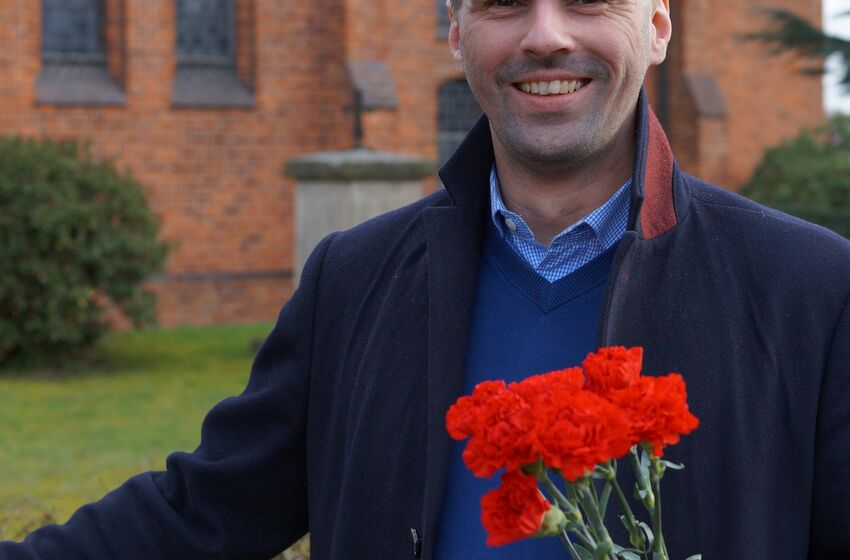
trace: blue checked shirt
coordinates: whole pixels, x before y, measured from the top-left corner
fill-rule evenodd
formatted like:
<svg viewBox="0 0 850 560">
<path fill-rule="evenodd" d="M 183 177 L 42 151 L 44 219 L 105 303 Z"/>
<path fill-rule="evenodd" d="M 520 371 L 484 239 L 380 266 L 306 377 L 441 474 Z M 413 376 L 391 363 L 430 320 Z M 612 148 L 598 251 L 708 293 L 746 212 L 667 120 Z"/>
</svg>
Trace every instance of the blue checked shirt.
<svg viewBox="0 0 850 560">
<path fill-rule="evenodd" d="M 496 228 L 504 240 L 541 276 L 550 282 L 560 279 L 588 263 L 618 242 L 625 232 L 628 224 L 631 178 L 607 201 L 591 213 L 556 236 L 548 247 L 538 243 L 531 230 L 521 216 L 507 209 L 502 200 L 495 165 L 490 176 L 491 215 Z"/>
</svg>

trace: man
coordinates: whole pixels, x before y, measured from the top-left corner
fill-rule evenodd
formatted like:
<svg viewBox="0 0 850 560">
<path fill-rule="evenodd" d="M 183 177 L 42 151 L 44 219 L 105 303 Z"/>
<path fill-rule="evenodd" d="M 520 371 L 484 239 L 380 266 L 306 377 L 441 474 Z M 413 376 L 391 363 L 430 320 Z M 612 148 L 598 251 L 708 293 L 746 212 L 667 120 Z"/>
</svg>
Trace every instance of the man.
<svg viewBox="0 0 850 560">
<path fill-rule="evenodd" d="M 556 540 L 532 541 L 486 550 L 476 520 L 479 495 L 495 481 L 476 482 L 460 466 L 458 449 L 444 432 L 445 411 L 473 382 L 490 377 L 516 378 L 574 364 L 597 345 L 643 345 L 647 372 L 682 371 L 700 428 L 667 453 L 688 468 L 664 478 L 665 537 L 672 559 L 702 552 L 704 558 L 849 558 L 850 549 L 850 243 L 822 229 L 759 206 L 680 172 L 640 89 L 647 67 L 663 61 L 671 29 L 667 0 L 450 0 L 450 45 L 486 115 L 440 173 L 446 188 L 415 204 L 323 240 L 309 260 L 300 285 L 256 359 L 247 391 L 218 405 L 205 420 L 199 450 L 169 456 L 166 472 L 137 476 L 99 502 L 80 509 L 65 526 L 42 528 L 21 544 L 0 543 L 0 559 L 264 559 L 311 531 L 313 559 L 489 558 L 565 558 Z"/>
</svg>

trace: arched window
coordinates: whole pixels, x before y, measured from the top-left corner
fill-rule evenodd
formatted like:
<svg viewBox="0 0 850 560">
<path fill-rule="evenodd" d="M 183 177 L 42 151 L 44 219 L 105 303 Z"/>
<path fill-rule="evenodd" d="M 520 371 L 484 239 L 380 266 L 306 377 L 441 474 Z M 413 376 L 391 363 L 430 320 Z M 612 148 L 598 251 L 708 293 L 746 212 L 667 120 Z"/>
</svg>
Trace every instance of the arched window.
<svg viewBox="0 0 850 560">
<path fill-rule="evenodd" d="M 444 164 L 452 155 L 466 134 L 480 116 L 482 112 L 465 79 L 458 79 L 444 82 L 438 90 L 438 152 L 440 165 Z"/>
<path fill-rule="evenodd" d="M 103 4 L 97 0 L 42 0 L 42 33 L 41 50 L 43 60 L 63 60 L 76 59 L 80 61 L 94 61 L 103 60 L 104 54 L 103 27 Z"/>
<path fill-rule="evenodd" d="M 233 65 L 235 58 L 235 29 L 233 0 L 177 0 L 177 54 L 179 63 L 187 64 Z"/>
</svg>

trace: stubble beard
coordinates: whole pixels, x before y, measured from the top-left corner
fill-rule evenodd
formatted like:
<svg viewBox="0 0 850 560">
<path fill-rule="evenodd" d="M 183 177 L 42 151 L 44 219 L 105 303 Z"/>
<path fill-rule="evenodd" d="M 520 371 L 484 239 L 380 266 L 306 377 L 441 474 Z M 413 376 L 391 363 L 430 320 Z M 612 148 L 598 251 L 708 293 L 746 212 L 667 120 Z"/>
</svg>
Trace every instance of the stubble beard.
<svg viewBox="0 0 850 560">
<path fill-rule="evenodd" d="M 581 120 L 571 123 L 553 124 L 541 121 L 536 123 L 521 122 L 514 113 L 502 113 L 501 117 L 490 121 L 494 139 L 509 156 L 527 166 L 537 168 L 541 171 L 545 169 L 560 171 L 580 168 L 590 162 L 598 159 L 599 154 L 607 151 L 616 142 L 616 133 L 600 114 L 587 114 L 582 116 Z"/>
</svg>

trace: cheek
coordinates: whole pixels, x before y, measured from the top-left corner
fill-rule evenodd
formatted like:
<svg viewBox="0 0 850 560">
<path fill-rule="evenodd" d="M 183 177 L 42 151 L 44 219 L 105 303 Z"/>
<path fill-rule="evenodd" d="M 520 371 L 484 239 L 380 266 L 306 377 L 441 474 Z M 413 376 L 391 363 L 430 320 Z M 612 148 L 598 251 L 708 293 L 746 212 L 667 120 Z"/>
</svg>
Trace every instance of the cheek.
<svg viewBox="0 0 850 560">
<path fill-rule="evenodd" d="M 605 54 L 606 59 L 613 67 L 615 78 L 623 82 L 636 81 L 642 82 L 648 67 L 646 46 L 641 42 L 633 38 L 627 39 L 622 37 L 615 43 L 610 44 L 608 49 Z"/>
<path fill-rule="evenodd" d="M 486 71 L 491 71 L 494 64 L 494 60 L 497 56 L 494 48 L 486 42 L 477 38 L 473 40 L 462 41 L 462 53 L 464 65 L 467 68 L 477 72 Z"/>
<path fill-rule="evenodd" d="M 600 41 L 600 48 L 605 50 L 606 60 L 610 61 L 615 67 L 619 67 L 620 71 L 635 72 L 642 75 L 648 67 L 648 59 L 650 42 L 649 25 L 637 22 L 632 19 L 624 19 L 611 27 L 611 33 L 606 33 L 605 37 Z"/>
<path fill-rule="evenodd" d="M 499 57 L 495 49 L 485 43 L 478 41 L 467 41 L 462 43 L 462 67 L 476 96 L 487 93 L 477 90 L 490 88 L 494 86 L 499 65 Z"/>
</svg>

